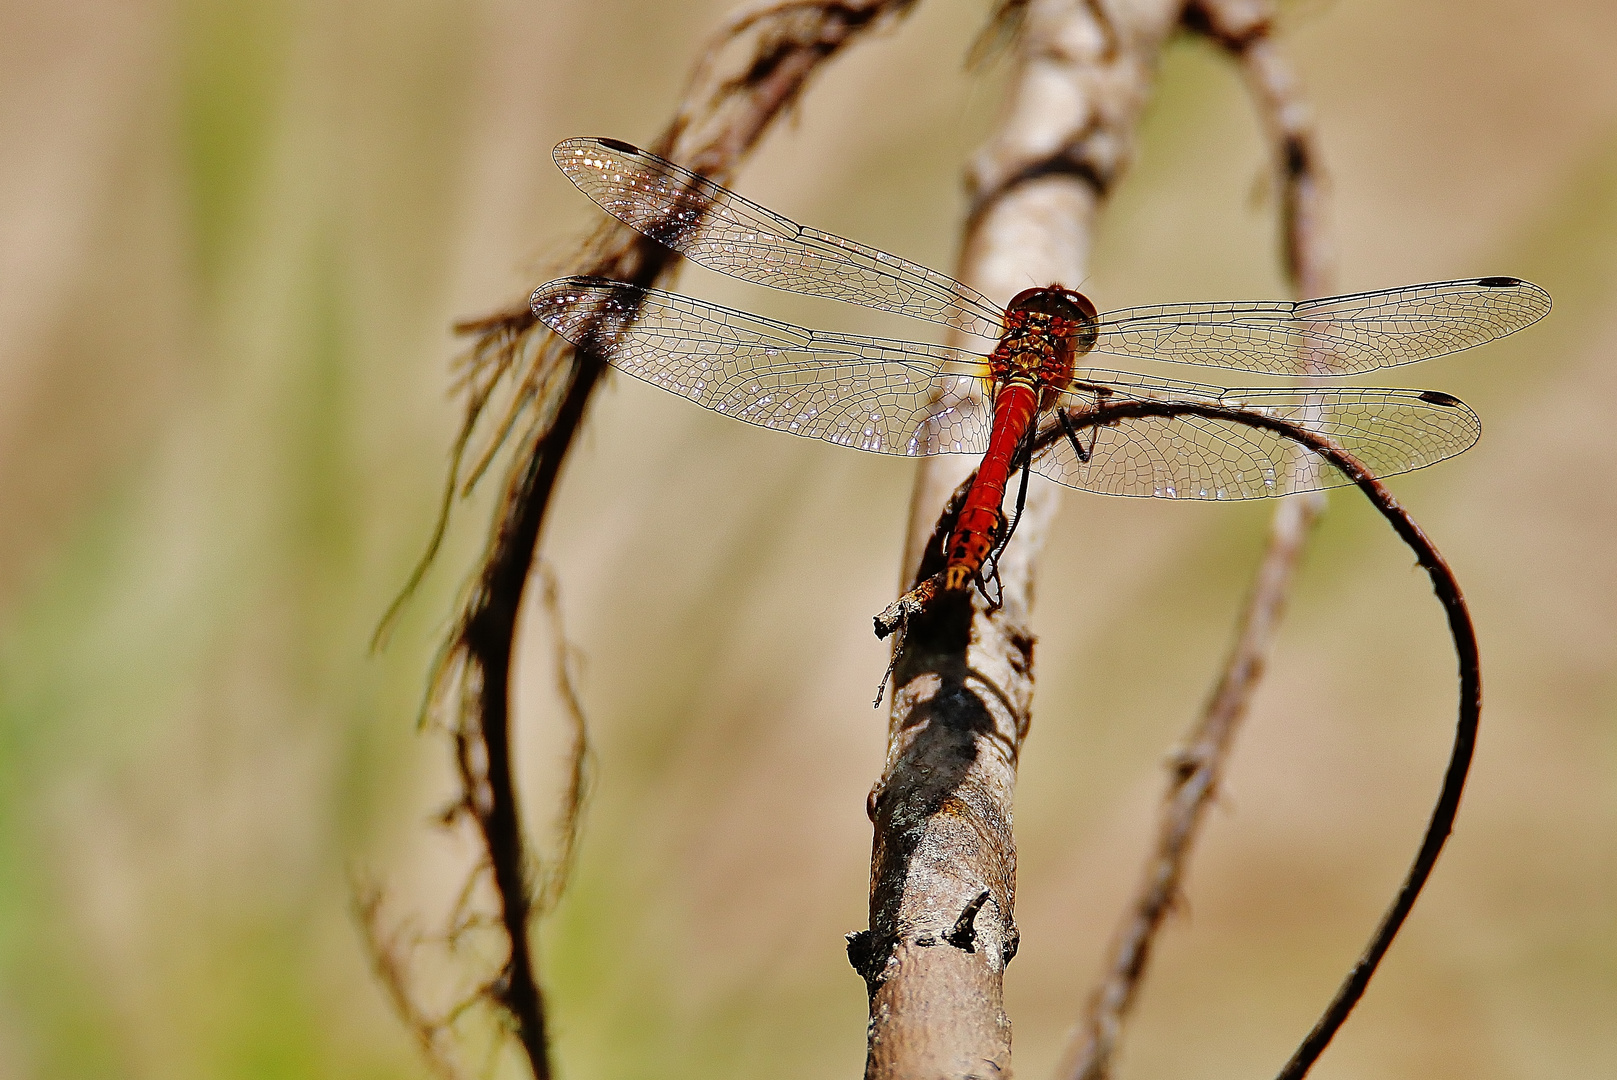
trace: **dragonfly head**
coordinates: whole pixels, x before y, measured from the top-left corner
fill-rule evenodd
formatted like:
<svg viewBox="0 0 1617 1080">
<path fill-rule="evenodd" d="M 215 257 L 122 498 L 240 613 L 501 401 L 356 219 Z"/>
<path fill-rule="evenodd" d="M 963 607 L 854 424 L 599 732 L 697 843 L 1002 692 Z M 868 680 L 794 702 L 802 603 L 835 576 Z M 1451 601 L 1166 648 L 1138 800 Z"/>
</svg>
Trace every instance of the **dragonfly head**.
<svg viewBox="0 0 1617 1080">
<path fill-rule="evenodd" d="M 1007 306 L 1007 314 L 1017 314 L 1041 316 L 1052 323 L 1052 331 L 1070 340 L 1075 355 L 1084 355 L 1093 349 L 1098 335 L 1097 308 L 1084 294 L 1056 285 L 1027 289 L 1013 297 Z"/>
</svg>

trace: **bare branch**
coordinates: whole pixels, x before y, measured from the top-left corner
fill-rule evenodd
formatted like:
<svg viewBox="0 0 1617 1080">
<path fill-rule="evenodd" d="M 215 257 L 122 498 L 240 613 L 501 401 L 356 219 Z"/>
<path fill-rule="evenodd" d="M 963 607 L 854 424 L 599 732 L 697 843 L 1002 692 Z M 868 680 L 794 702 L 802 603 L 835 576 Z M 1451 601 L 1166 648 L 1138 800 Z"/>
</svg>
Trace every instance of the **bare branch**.
<svg viewBox="0 0 1617 1080">
<path fill-rule="evenodd" d="M 1275 510 L 1265 548 L 1215 690 L 1173 759 L 1155 844 L 1138 888 L 1114 937 L 1101 982 L 1090 997 L 1087 1013 L 1056 1074 L 1072 1080 L 1103 1080 L 1110 1075 L 1125 1017 L 1135 999 L 1149 962 L 1152 945 L 1175 901 L 1206 809 L 1218 790 L 1237 731 L 1264 672 L 1306 544 L 1326 505 L 1323 493 L 1315 492 L 1282 500 Z M 1185 9 L 1184 23 L 1221 45 L 1238 64 L 1271 147 L 1279 197 L 1281 260 L 1295 296 L 1323 296 L 1330 291 L 1331 263 L 1325 188 L 1315 130 L 1299 85 L 1271 35 L 1275 8 L 1266 0 L 1197 0 Z"/>
<path fill-rule="evenodd" d="M 1186 9 L 1185 23 L 1222 47 L 1238 66 L 1270 145 L 1279 196 L 1281 262 L 1294 293 L 1300 298 L 1324 296 L 1333 291 L 1334 252 L 1329 221 L 1329 191 L 1312 114 L 1299 81 L 1274 36 L 1275 7 L 1272 0 L 1196 0 Z"/>
<path fill-rule="evenodd" d="M 1015 852 L 1010 813 L 1017 760 L 1031 713 L 1033 636 L 1029 627 L 1034 563 L 1056 503 L 1052 491 L 1033 494 L 1016 537 L 999 564 L 1000 604 L 992 609 L 974 592 L 942 593 L 910 622 L 897 650 L 886 765 L 868 803 L 875 829 L 869 930 L 850 936 L 849 955 L 870 993 L 868 1078 L 979 1075 L 1010 1068 L 1010 1028 L 1002 1006 L 1002 972 L 1018 946 L 1014 917 Z M 1078 0 L 1031 0 L 1013 22 L 1017 38 L 1008 103 L 994 139 L 975 157 L 968 179 L 973 201 L 958 277 L 1001 303 L 1029 285 L 1083 280 L 1099 205 L 1125 165 L 1161 45 L 1177 20 L 1179 2 L 1141 0 L 1116 5 Z M 942 566 L 940 509 L 971 465 L 946 455 L 923 463 L 913 499 L 905 580 L 920 583 Z M 969 911 L 970 936 L 956 932 Z"/>
</svg>

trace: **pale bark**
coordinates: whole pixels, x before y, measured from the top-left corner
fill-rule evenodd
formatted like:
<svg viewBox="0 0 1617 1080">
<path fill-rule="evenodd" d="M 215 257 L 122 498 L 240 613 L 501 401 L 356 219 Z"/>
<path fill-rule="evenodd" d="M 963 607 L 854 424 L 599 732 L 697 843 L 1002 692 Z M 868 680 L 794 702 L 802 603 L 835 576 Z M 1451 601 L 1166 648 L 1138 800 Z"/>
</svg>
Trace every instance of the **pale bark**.
<svg viewBox="0 0 1617 1080">
<path fill-rule="evenodd" d="M 1057 502 L 1053 487 L 1040 484 L 999 565 L 1001 605 L 991 610 L 980 594 L 944 594 L 907 627 L 896 663 L 886 765 L 869 801 L 875 829 L 869 930 L 850 939 L 850 954 L 871 991 L 867 1078 L 909 1080 L 1000 1075 L 1010 1070 L 1011 1032 L 1003 1007 L 1002 975 L 1015 950 L 1015 847 L 1010 826 L 1017 760 L 1031 715 L 1033 636 L 1030 623 L 1036 560 Z M 1177 21 L 1181 3 L 1141 0 L 1112 5 L 1076 0 L 1033 0 L 1017 40 L 1009 97 L 996 133 L 972 163 L 969 180 L 974 202 L 958 276 L 1001 304 L 1030 285 L 1079 284 L 1085 277 L 1098 209 L 1128 159 L 1161 46 Z M 922 467 L 914 495 L 905 565 L 907 582 L 935 571 L 939 513 L 974 463 L 953 456 L 929 459 Z"/>
</svg>

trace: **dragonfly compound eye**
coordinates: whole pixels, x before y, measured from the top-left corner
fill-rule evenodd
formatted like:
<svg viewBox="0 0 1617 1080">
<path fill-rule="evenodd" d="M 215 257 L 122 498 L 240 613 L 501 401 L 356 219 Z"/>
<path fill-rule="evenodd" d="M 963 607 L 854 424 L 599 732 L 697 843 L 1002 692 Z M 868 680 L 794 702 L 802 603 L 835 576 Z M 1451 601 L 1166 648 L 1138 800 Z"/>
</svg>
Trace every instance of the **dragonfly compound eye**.
<svg viewBox="0 0 1617 1080">
<path fill-rule="evenodd" d="M 1086 354 L 1094 348 L 1098 337 L 1098 313 L 1093 303 L 1084 294 L 1071 290 L 1061 290 L 1061 299 L 1072 309 L 1073 315 L 1064 316 L 1076 325 L 1073 337 L 1075 352 L 1079 355 Z"/>
</svg>

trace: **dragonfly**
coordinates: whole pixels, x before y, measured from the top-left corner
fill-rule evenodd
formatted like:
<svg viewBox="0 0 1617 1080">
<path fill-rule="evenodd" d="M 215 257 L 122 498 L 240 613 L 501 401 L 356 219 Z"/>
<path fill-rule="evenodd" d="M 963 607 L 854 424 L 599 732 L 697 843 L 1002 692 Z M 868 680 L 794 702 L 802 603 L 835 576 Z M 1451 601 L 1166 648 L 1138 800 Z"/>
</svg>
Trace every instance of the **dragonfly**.
<svg viewBox="0 0 1617 1080">
<path fill-rule="evenodd" d="M 1116 370 L 1078 368 L 1078 358 L 1099 354 L 1283 376 L 1347 376 L 1466 350 L 1520 330 L 1548 314 L 1551 298 L 1542 288 L 1515 277 L 1470 278 L 1300 301 L 1177 303 L 1099 312 L 1086 295 L 1058 284 L 1026 289 L 1001 307 L 973 288 L 934 270 L 839 236 L 800 225 L 651 152 L 612 138 L 573 138 L 558 144 L 552 156 L 565 175 L 608 214 L 697 264 L 758 285 L 850 303 L 938 324 L 984 344 L 975 349 L 809 329 L 675 293 L 599 278 L 570 276 L 540 286 L 531 296 L 532 311 L 550 330 L 632 376 L 741 421 L 868 452 L 912 457 L 952 453 L 982 458 L 947 542 L 942 589 L 982 588 L 984 567 L 1010 536 L 1002 505 L 1015 471 L 1034 472 L 1069 487 L 1098 493 L 1180 499 L 1243 500 L 1338 486 L 1352 480 L 1276 432 L 1218 420 L 1219 407 L 1288 419 L 1346 449 L 1379 476 L 1408 472 L 1454 456 L 1479 440 L 1481 421 L 1459 398 L 1437 391 L 1296 385 L 1231 389 Z M 1107 404 L 1140 399 L 1211 404 L 1203 413 L 1102 420 L 1090 427 L 1087 446 L 1070 420 Z M 1066 438 L 1033 440 L 1034 433 L 1059 424 Z"/>
</svg>

